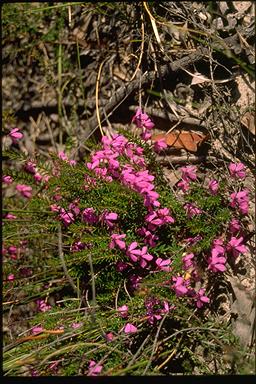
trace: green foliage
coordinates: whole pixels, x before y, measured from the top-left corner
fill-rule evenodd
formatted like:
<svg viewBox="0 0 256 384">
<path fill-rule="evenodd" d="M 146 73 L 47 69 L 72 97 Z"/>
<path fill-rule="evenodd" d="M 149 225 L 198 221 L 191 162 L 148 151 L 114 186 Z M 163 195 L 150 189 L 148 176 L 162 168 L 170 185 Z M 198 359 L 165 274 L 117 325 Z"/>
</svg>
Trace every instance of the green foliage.
<svg viewBox="0 0 256 384">
<path fill-rule="evenodd" d="M 15 179 L 15 183 L 24 183 L 33 187 L 33 197 L 28 200 L 19 196 L 14 190 L 13 195 L 5 197 L 5 211 L 16 213 L 16 220 L 5 220 L 3 229 L 4 245 L 7 249 L 11 244 L 20 247 L 20 240 L 27 240 L 25 248 L 17 260 L 8 259 L 4 266 L 4 278 L 15 271 L 15 281 L 5 281 L 3 300 L 8 303 L 22 296 L 22 304 L 33 304 L 38 298 L 53 307 L 47 312 L 39 312 L 34 307 L 34 315 L 30 321 L 31 328 L 40 324 L 46 331 L 65 329 L 58 334 L 42 333 L 42 338 L 31 338 L 6 352 L 5 373 L 20 375 L 20 361 L 30 359 L 31 365 L 42 375 L 55 375 L 49 363 L 58 360 L 58 375 L 68 375 L 87 374 L 90 359 L 101 363 L 107 375 L 142 375 L 145 369 L 148 375 L 182 372 L 188 374 L 194 372 L 195 367 L 203 374 L 210 374 L 209 370 L 197 356 L 197 348 L 201 348 L 205 356 L 214 356 L 218 361 L 222 346 L 218 339 L 229 345 L 233 343 L 229 329 L 223 323 L 217 324 L 209 313 L 206 317 L 204 309 L 196 310 L 194 301 L 187 297 L 178 297 L 172 288 L 173 282 L 172 277 L 183 276 L 187 279 L 182 260 L 185 254 L 194 252 L 197 263 L 202 270 L 202 284 L 207 287 L 207 258 L 214 240 L 225 233 L 231 214 L 226 197 L 225 185 L 221 186 L 220 193 L 212 197 L 201 183 L 192 182 L 190 192 L 181 197 L 170 189 L 163 177 L 162 171 L 150 147 L 130 135 L 129 140 L 143 146 L 147 167 L 155 178 L 154 182 L 161 206 L 168 208 L 175 222 L 155 230 L 158 240 L 155 247 L 148 246 L 148 251 L 154 258 L 171 259 L 171 271 L 159 271 L 155 266 L 149 270 L 134 265 L 124 251 L 109 247 L 111 233 L 126 234 L 126 245 L 136 241 L 141 249 L 145 244 L 136 231 L 144 225 L 147 212 L 142 196 L 116 180 L 109 182 L 96 178 L 96 183 L 87 184 L 88 178 L 95 178 L 94 172 L 87 169 L 84 163 L 72 165 L 54 155 L 47 164 L 36 158 L 39 170 L 51 176 L 47 183 L 34 184 L 33 176 L 24 171 L 25 157 L 8 157 L 20 161 L 19 166 L 10 170 L 6 167 L 4 171 Z M 102 219 L 91 225 L 82 219 L 81 212 L 87 208 L 93 208 L 99 218 L 105 211 L 118 213 L 118 221 L 113 230 Z M 59 213 L 52 211 L 50 207 L 58 205 L 69 213 L 70 204 L 76 202 L 80 210 L 78 219 L 66 226 L 60 218 Z M 155 299 L 154 310 L 162 310 L 163 302 L 168 302 L 170 311 L 151 321 L 146 304 Z M 203 210 L 201 214 L 188 219 L 183 205 L 190 202 Z M 133 324 L 139 331 L 133 335 L 125 334 L 123 330 L 127 323 Z M 199 235 L 203 238 L 196 243 L 187 247 L 186 239 Z M 121 316 L 117 308 L 127 304 L 129 308 L 127 316 Z M 131 287 L 131 277 L 140 274 L 141 280 L 137 286 Z M 78 240 L 86 246 L 79 251 L 74 251 L 72 247 Z M 31 275 L 25 277 L 21 272 L 24 267 L 31 267 Z M 126 263 L 126 269 L 122 274 L 117 267 L 117 262 Z M 107 343 L 106 336 L 110 331 L 113 335 L 113 341 Z M 83 323 L 78 329 L 73 328 L 72 323 Z M 191 288 L 196 287 L 196 282 L 191 282 Z M 128 160 L 123 157 L 119 161 L 123 163 Z M 76 289 L 69 284 L 71 278 Z M 62 197 L 56 201 L 56 194 Z M 4 310 L 10 310 L 10 303 Z M 14 353 L 18 360 L 13 361 Z M 168 355 L 174 356 L 168 360 Z"/>
</svg>

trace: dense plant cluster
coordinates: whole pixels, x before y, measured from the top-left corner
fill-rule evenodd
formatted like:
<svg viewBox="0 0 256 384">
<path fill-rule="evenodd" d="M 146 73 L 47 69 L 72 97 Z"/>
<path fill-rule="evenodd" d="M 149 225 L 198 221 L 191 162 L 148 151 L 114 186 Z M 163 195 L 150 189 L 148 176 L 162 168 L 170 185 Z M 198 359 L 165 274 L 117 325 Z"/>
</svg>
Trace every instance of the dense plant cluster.
<svg viewBox="0 0 256 384">
<path fill-rule="evenodd" d="M 18 167 L 5 168 L 2 180 L 4 193 L 11 187 L 13 191 L 5 196 L 3 229 L 4 233 L 3 253 L 4 257 L 4 300 L 12 302 L 19 299 L 19 292 L 23 291 L 24 302 L 35 302 L 37 313 L 32 320 L 31 339 L 19 347 L 18 354 L 22 354 L 29 343 L 45 343 L 44 337 L 35 342 L 34 336 L 51 336 L 57 352 L 51 356 L 59 357 L 50 363 L 51 350 L 44 358 L 44 366 L 36 356 L 27 370 L 34 375 L 112 375 L 144 369 L 143 373 L 147 372 L 151 366 L 152 372 L 160 372 L 166 354 L 173 350 L 173 334 L 189 327 L 210 329 L 211 316 L 209 310 L 214 304 L 217 286 L 221 280 L 225 280 L 225 272 L 233 268 L 240 256 L 247 252 L 245 241 L 247 217 L 249 206 L 249 191 L 242 185 L 247 171 L 242 163 L 229 163 L 229 179 L 215 179 L 202 168 L 190 165 L 178 168 L 180 179 L 173 190 L 169 187 L 155 158 L 154 153 L 164 150 L 166 146 L 163 140 L 152 144 L 150 131 L 154 125 L 150 118 L 138 108 L 133 121 L 141 131 L 141 139 L 120 133 L 111 137 L 103 136 L 100 145 L 83 164 L 78 163 L 62 151 L 57 155 L 52 154 L 48 165 L 36 159 L 23 159 Z M 184 346 L 201 343 L 195 332 L 189 341 L 182 335 L 175 339 L 181 346 L 183 363 L 192 366 L 198 363 L 190 349 Z M 18 128 L 13 128 L 9 134 L 14 144 L 23 137 Z M 49 301 L 51 293 L 62 299 L 59 303 Z M 217 341 L 211 353 L 218 353 L 220 347 Z M 10 367 L 7 362 L 7 368 L 19 372 L 19 364 Z M 162 342 L 164 351 L 155 353 Z M 86 307 L 84 312 L 78 312 L 82 304 Z M 225 332 L 222 324 L 217 332 Z"/>
</svg>

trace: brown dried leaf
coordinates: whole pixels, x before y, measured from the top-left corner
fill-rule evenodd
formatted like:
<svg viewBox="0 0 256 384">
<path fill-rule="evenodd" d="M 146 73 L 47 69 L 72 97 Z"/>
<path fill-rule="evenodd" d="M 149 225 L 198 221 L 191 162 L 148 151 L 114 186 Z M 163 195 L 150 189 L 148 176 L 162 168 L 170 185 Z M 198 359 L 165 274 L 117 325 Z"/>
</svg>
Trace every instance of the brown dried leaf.
<svg viewBox="0 0 256 384">
<path fill-rule="evenodd" d="M 256 113 L 247 111 L 241 118 L 240 120 L 243 125 L 254 135 L 255 135 L 255 114 Z"/>
</svg>

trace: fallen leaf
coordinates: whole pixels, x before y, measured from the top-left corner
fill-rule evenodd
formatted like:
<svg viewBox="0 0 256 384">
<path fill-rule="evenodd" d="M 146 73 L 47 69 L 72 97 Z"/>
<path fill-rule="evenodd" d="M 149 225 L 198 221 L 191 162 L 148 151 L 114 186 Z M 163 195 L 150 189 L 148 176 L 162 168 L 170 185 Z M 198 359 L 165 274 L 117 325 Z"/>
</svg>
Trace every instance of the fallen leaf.
<svg viewBox="0 0 256 384">
<path fill-rule="evenodd" d="M 244 127 L 245 126 L 254 136 L 255 134 L 255 114 L 256 113 L 247 111 L 241 118 L 240 120 Z"/>
<path fill-rule="evenodd" d="M 190 152 L 197 152 L 199 146 L 209 138 L 209 135 L 206 135 L 197 133 L 190 131 L 172 131 L 174 132 L 157 134 L 152 136 L 152 140 L 155 141 L 162 139 L 164 139 L 167 145 L 170 147 L 177 149 L 184 149 Z"/>
</svg>

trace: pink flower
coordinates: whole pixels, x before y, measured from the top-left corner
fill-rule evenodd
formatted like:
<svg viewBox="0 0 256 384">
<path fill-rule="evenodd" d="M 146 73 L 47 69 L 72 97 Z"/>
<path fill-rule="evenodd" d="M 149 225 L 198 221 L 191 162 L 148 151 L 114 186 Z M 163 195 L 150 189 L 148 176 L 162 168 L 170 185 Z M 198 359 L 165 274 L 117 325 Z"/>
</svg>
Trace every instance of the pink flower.
<svg viewBox="0 0 256 384">
<path fill-rule="evenodd" d="M 14 128 L 10 131 L 9 135 L 12 140 L 13 143 L 17 143 L 17 140 L 22 138 L 23 136 L 23 134 L 21 133 L 19 128 Z"/>
<path fill-rule="evenodd" d="M 231 193 L 230 198 L 231 199 L 230 206 L 234 208 L 238 208 L 242 214 L 246 214 L 248 213 L 249 205 L 249 200 L 248 191 L 249 190 L 245 189 L 238 192 Z"/>
<path fill-rule="evenodd" d="M 101 217 L 101 219 L 109 228 L 113 228 L 115 224 L 114 222 L 118 219 L 118 217 L 117 213 L 113 212 L 104 212 Z"/>
<path fill-rule="evenodd" d="M 232 218 L 232 219 L 229 224 L 229 231 L 233 234 L 238 234 L 241 229 L 241 224 L 239 220 L 235 218 Z"/>
<path fill-rule="evenodd" d="M 9 246 L 8 249 L 8 253 L 11 255 L 16 255 L 17 251 L 17 247 L 15 246 Z"/>
<path fill-rule="evenodd" d="M 142 134 L 141 132 L 140 136 L 142 139 L 142 140 L 146 141 L 150 140 L 152 136 L 150 132 L 145 129 L 143 129 Z"/>
<path fill-rule="evenodd" d="M 225 248 L 223 246 L 216 244 L 216 241 L 211 251 L 211 255 L 209 259 L 207 260 L 208 264 L 208 269 L 212 271 L 213 272 L 224 272 L 226 269 L 225 262 L 226 264 L 226 257 L 224 257 L 225 252 Z"/>
<path fill-rule="evenodd" d="M 71 326 L 73 329 L 77 329 L 81 327 L 82 325 L 83 327 L 83 322 L 78 322 L 80 323 L 73 322 L 71 325 Z"/>
<path fill-rule="evenodd" d="M 6 184 L 11 184 L 13 182 L 13 178 L 10 176 L 4 175 L 6 176 L 2 176 L 2 182 Z"/>
<path fill-rule="evenodd" d="M 137 249 L 138 245 L 138 243 L 136 242 L 132 242 L 128 247 L 128 248 L 126 253 L 129 258 L 130 256 L 130 258 L 133 262 L 137 262 L 138 260 L 138 258 L 141 254 L 141 250 Z"/>
<path fill-rule="evenodd" d="M 241 253 L 243 254 L 247 252 L 248 251 L 247 247 L 243 244 L 242 245 L 243 240 L 244 240 L 242 236 L 240 238 L 232 237 L 231 238 L 227 245 L 227 251 L 231 252 L 234 258 L 237 258 Z"/>
<path fill-rule="evenodd" d="M 96 362 L 92 360 L 91 360 L 89 364 L 89 370 L 87 376 L 97 376 L 102 370 L 103 366 L 98 364 L 96 364 Z"/>
<path fill-rule="evenodd" d="M 155 142 L 154 143 L 154 147 L 153 147 L 155 152 L 158 153 L 167 148 L 167 143 L 166 145 L 165 139 L 160 139 Z"/>
<path fill-rule="evenodd" d="M 118 307 L 118 312 L 121 314 L 119 315 L 123 318 L 126 318 L 128 315 L 128 306 L 126 305 L 122 305 L 124 306 Z"/>
<path fill-rule="evenodd" d="M 27 162 L 24 166 L 24 170 L 28 172 L 28 173 L 35 174 L 36 172 L 36 163 L 35 163 L 31 161 L 27 161 Z"/>
<path fill-rule="evenodd" d="M 169 259 L 165 259 L 165 260 L 161 258 L 157 258 L 156 260 L 156 264 L 159 269 L 163 271 L 170 272 L 171 270 L 170 263 L 171 265 L 171 260 Z"/>
<path fill-rule="evenodd" d="M 83 210 L 82 215 L 82 219 L 84 222 L 90 224 L 88 225 L 93 225 L 97 223 L 99 219 L 95 212 L 94 208 L 87 208 Z"/>
<path fill-rule="evenodd" d="M 204 295 L 205 291 L 205 290 L 206 289 L 203 288 L 199 289 L 199 290 L 196 295 L 196 305 L 199 309 L 200 308 L 206 303 L 209 303 L 210 301 L 210 299 L 206 296 Z"/>
<path fill-rule="evenodd" d="M 196 207 L 196 205 L 192 203 L 186 203 L 184 206 L 185 209 L 188 217 L 190 218 L 194 216 L 202 213 L 202 210 L 200 208 Z"/>
<path fill-rule="evenodd" d="M 68 158 L 66 154 L 62 151 L 58 153 L 58 157 L 62 160 L 64 161 L 68 161 Z"/>
<path fill-rule="evenodd" d="M 109 342 L 113 341 L 114 337 L 113 333 L 111 332 L 110 332 L 106 334 L 105 335 L 107 342 Z"/>
<path fill-rule="evenodd" d="M 200 235 L 198 235 L 194 237 L 190 237 L 186 239 L 184 239 L 184 242 L 188 244 L 186 245 L 193 245 L 200 241 L 201 239 L 202 241 L 202 236 Z"/>
<path fill-rule="evenodd" d="M 40 299 L 36 301 L 38 308 L 39 311 L 44 312 L 45 312 L 51 309 L 51 305 L 47 305 L 44 300 L 40 300 Z"/>
<path fill-rule="evenodd" d="M 173 285 L 173 289 L 174 289 L 177 296 L 185 296 L 188 291 L 188 287 L 187 289 L 186 284 L 187 284 L 183 277 L 179 276 L 176 278 L 177 277 L 173 277 L 173 281 L 176 283 Z"/>
<path fill-rule="evenodd" d="M 187 192 L 190 188 L 190 186 L 189 182 L 184 180 L 180 180 L 177 184 L 177 187 L 181 189 L 183 193 Z"/>
<path fill-rule="evenodd" d="M 228 166 L 231 177 L 239 179 L 245 179 L 246 175 L 245 169 L 245 165 L 244 164 L 240 162 L 241 163 L 230 163 L 229 166 Z"/>
<path fill-rule="evenodd" d="M 111 237 L 111 241 L 109 245 L 110 250 L 111 249 L 117 246 L 119 249 L 124 250 L 126 247 L 125 241 L 121 240 L 127 236 L 124 234 L 118 235 L 120 234 L 112 234 Z"/>
<path fill-rule="evenodd" d="M 14 274 L 9 274 L 7 278 L 8 281 L 13 281 L 15 278 Z"/>
<path fill-rule="evenodd" d="M 132 123 L 133 121 L 137 126 L 139 128 L 143 128 L 143 127 L 149 130 L 153 128 L 154 126 L 154 124 L 146 113 L 143 113 L 141 109 L 139 108 L 137 108 L 136 112 L 132 119 Z"/>
<path fill-rule="evenodd" d="M 36 172 L 33 177 L 35 178 L 33 179 L 37 182 L 38 182 L 42 181 L 43 177 L 42 175 L 41 175 L 37 172 Z"/>
<path fill-rule="evenodd" d="M 43 332 L 43 330 L 44 330 L 42 326 L 36 326 L 32 328 L 32 332 L 33 334 L 37 334 Z"/>
<path fill-rule="evenodd" d="M 118 261 L 116 265 L 116 270 L 119 272 L 123 272 L 126 268 L 127 270 L 128 264 L 121 261 Z"/>
<path fill-rule="evenodd" d="M 69 212 L 62 208 L 61 207 L 60 214 L 60 218 L 66 227 L 67 226 L 71 224 L 71 223 L 75 221 L 75 220 L 74 216 L 72 212 Z"/>
<path fill-rule="evenodd" d="M 146 228 L 142 227 L 143 228 L 139 228 L 137 231 L 138 234 L 143 237 L 144 241 L 144 243 L 148 244 L 151 247 L 155 247 L 156 245 L 156 241 L 160 238 L 157 235 L 153 234 L 148 230 Z"/>
<path fill-rule="evenodd" d="M 26 185 L 20 184 L 18 184 L 15 189 L 19 192 L 22 193 L 20 194 L 26 198 L 31 198 L 32 194 L 31 191 L 32 193 L 32 187 Z"/>
<path fill-rule="evenodd" d="M 75 200 L 74 202 L 70 203 L 68 207 L 72 212 L 75 216 L 78 216 L 80 212 L 80 209 L 78 205 L 79 201 Z"/>
<path fill-rule="evenodd" d="M 130 323 L 127 323 L 123 329 L 126 334 L 132 333 L 136 333 L 137 331 L 137 327 Z"/>
<path fill-rule="evenodd" d="M 216 195 L 218 191 L 219 187 L 218 181 L 214 179 L 210 180 L 208 185 L 209 191 L 212 195 Z"/>
<path fill-rule="evenodd" d="M 191 268 L 192 267 L 194 267 L 194 264 L 192 260 L 193 260 L 194 256 L 194 254 L 192 253 L 188 253 L 190 254 L 185 255 L 182 259 L 184 270 L 187 270 Z"/>
<path fill-rule="evenodd" d="M 50 210 L 53 212 L 59 212 L 61 209 L 61 207 L 55 204 L 51 204 L 53 205 L 50 205 Z"/>
<path fill-rule="evenodd" d="M 182 179 L 185 181 L 190 182 L 188 181 L 193 181 L 197 179 L 196 170 L 197 172 L 197 167 L 192 165 L 188 165 L 190 166 L 181 167 L 180 169 L 182 172 Z"/>
<path fill-rule="evenodd" d="M 146 246 L 142 247 L 142 249 L 139 258 L 140 256 L 140 265 L 143 269 L 144 268 L 147 266 L 147 261 L 151 261 L 153 258 L 153 256 L 148 253 L 147 250 L 147 246 Z"/>
<path fill-rule="evenodd" d="M 74 252 L 77 252 L 85 249 L 86 248 L 86 244 L 80 241 L 76 241 L 78 242 L 75 242 L 71 245 L 70 250 Z"/>
<path fill-rule="evenodd" d="M 10 213 L 7 213 L 4 218 L 9 220 L 13 220 L 17 218 L 18 217 Z"/>
<path fill-rule="evenodd" d="M 58 366 L 60 361 L 56 361 L 54 362 L 49 365 L 49 369 L 56 373 L 57 373 L 58 369 Z"/>
</svg>

